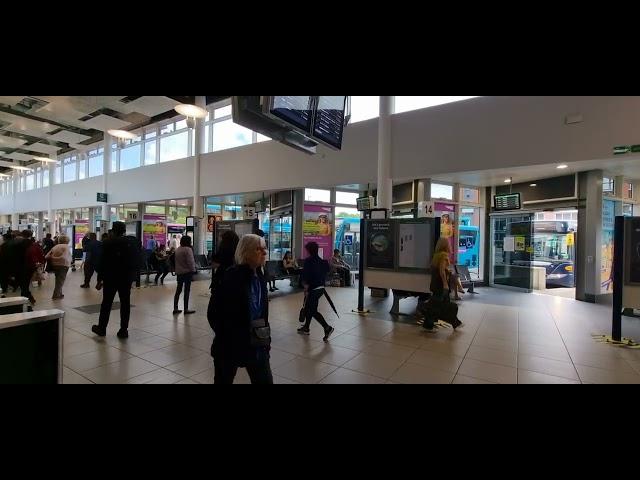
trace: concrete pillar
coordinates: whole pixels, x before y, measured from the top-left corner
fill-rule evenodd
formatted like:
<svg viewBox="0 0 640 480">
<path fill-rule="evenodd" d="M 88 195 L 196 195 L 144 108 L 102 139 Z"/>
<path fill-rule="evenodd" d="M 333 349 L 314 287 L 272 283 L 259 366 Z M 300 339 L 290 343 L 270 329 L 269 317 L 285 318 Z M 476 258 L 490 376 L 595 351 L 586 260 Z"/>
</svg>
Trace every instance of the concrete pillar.
<svg viewBox="0 0 640 480">
<path fill-rule="evenodd" d="M 601 294 L 602 224 L 602 212 L 603 208 L 602 185 L 603 172 L 598 170 L 579 173 L 579 181 L 578 232 L 576 250 L 576 299 L 594 303 Z"/>
<path fill-rule="evenodd" d="M 378 137 L 378 175 L 377 204 L 378 208 L 385 208 L 391 211 L 392 207 L 392 174 L 391 143 L 392 139 L 391 124 L 391 115 L 393 111 L 394 96 L 380 96 L 380 111 Z"/>
</svg>

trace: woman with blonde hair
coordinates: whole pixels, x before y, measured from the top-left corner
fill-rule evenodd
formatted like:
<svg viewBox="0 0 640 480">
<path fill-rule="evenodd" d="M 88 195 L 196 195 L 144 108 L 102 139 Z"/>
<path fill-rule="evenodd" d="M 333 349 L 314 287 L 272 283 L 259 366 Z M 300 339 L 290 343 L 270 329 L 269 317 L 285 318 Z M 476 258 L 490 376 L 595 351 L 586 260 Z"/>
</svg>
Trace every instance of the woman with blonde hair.
<svg viewBox="0 0 640 480">
<path fill-rule="evenodd" d="M 435 321 L 439 319 L 451 324 L 455 330 L 463 324 L 457 317 L 458 306 L 450 302 L 450 297 L 451 273 L 449 269 L 450 263 L 449 261 L 450 245 L 447 238 L 441 237 L 437 242 L 431 265 L 431 280 L 430 289 L 433 296 L 426 305 L 424 309 L 425 320 L 424 325 L 428 330 L 431 330 Z"/>
<path fill-rule="evenodd" d="M 235 254 L 235 264 L 224 271 L 222 279 L 212 295 L 208 312 L 208 320 L 215 333 L 211 353 L 214 359 L 214 384 L 232 384 L 239 368 L 246 368 L 252 384 L 273 384 L 273 378 L 270 365 L 270 347 L 271 343 L 267 286 L 263 271 L 267 256 L 267 249 L 264 239 L 256 235 L 250 234 L 242 237 L 237 246 Z"/>
<path fill-rule="evenodd" d="M 443 237 L 440 237 L 436 245 L 434 256 L 432 262 L 432 267 L 437 265 L 433 263 L 437 261 L 438 271 L 440 271 L 443 267 L 445 270 L 447 281 L 444 285 L 447 285 L 449 291 L 453 291 L 455 296 L 455 300 L 461 300 L 459 293 L 466 293 L 462 285 L 458 274 L 452 271 L 450 261 L 451 251 L 450 244 L 447 238 Z M 444 281 L 441 273 L 441 280 Z"/>
<path fill-rule="evenodd" d="M 72 261 L 71 253 L 71 249 L 69 245 L 69 237 L 65 235 L 58 236 L 58 244 L 53 247 L 47 254 L 45 258 L 51 265 L 51 268 L 55 276 L 55 286 L 52 298 L 54 300 L 58 300 L 63 298 L 62 289 L 65 282 L 68 271 Z"/>
</svg>

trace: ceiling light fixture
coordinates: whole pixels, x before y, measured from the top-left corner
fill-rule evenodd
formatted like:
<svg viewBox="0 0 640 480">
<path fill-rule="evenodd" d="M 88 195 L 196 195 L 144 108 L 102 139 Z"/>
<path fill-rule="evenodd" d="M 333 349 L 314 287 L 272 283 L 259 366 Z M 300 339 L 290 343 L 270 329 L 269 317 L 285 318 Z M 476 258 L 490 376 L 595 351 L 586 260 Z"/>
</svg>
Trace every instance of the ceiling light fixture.
<svg viewBox="0 0 640 480">
<path fill-rule="evenodd" d="M 568 165 L 564 164 L 560 164 L 562 165 L 559 165 L 555 168 L 560 169 L 564 169 L 568 168 Z"/>
<path fill-rule="evenodd" d="M 58 161 L 50 158 L 42 157 L 33 157 L 34 160 L 45 163 L 58 163 Z"/>
<path fill-rule="evenodd" d="M 128 140 L 133 140 L 137 138 L 138 136 L 134 133 L 123 130 L 108 130 L 108 134 L 119 139 Z"/>
<path fill-rule="evenodd" d="M 175 107 L 175 109 L 178 113 L 187 117 L 198 119 L 206 118 L 207 114 L 206 110 L 195 105 L 187 104 L 180 104 Z"/>
<path fill-rule="evenodd" d="M 505 179 L 504 182 L 505 183 L 510 183 L 512 182 L 511 178 L 507 178 L 509 179 Z"/>
<path fill-rule="evenodd" d="M 15 170 L 24 171 L 28 171 L 32 170 L 32 168 L 20 166 L 18 165 L 13 165 L 8 167 L 11 168 Z"/>
<path fill-rule="evenodd" d="M 531 185 L 530 183 L 530 187 L 537 187 L 537 184 L 536 183 L 532 183 Z"/>
<path fill-rule="evenodd" d="M 192 129 L 195 128 L 197 119 L 202 119 L 206 118 L 207 114 L 206 110 L 194 105 L 188 104 L 180 104 L 175 107 L 176 112 L 186 117 L 187 127 Z"/>
</svg>

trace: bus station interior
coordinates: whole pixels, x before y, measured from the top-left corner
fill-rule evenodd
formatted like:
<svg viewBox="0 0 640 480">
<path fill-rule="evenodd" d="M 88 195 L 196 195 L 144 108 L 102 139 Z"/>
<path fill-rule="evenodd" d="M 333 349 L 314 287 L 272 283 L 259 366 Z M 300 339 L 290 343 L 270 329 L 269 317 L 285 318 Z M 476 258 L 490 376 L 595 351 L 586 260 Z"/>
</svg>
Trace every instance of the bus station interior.
<svg viewBox="0 0 640 480">
<path fill-rule="evenodd" d="M 242 234 L 263 231 L 270 262 L 280 262 L 287 251 L 304 260 L 306 242 L 317 241 L 326 260 L 338 249 L 354 275 L 351 288 L 335 282 L 329 289 L 341 317 L 327 314 L 337 333 L 327 345 L 319 329 L 306 338 L 295 334 L 303 293 L 294 281 L 278 280 L 278 291 L 271 294 L 272 366 L 276 383 L 640 383 L 640 350 L 601 343 L 593 335 L 610 334 L 614 283 L 614 218 L 640 216 L 640 155 L 637 151 L 640 96 L 483 96 L 477 97 L 352 97 L 352 117 L 340 151 L 322 147 L 315 156 L 305 154 L 234 123 L 230 97 L 0 97 L 0 231 L 31 229 L 38 240 L 48 233 L 70 233 L 77 248 L 84 234 L 116 221 L 137 224 L 141 242 L 167 245 L 191 233 L 196 254 L 210 258 L 218 243 L 216 223 Z M 83 273 L 70 271 L 63 301 L 51 302 L 52 282 L 33 288 L 36 311 L 57 308 L 64 310 L 64 383 L 213 383 L 210 348 L 213 335 L 206 319 L 210 273 L 200 271 L 193 288 L 196 316 L 176 319 L 171 314 L 174 282 L 170 276 L 164 288 L 142 281 L 142 288 L 133 291 L 131 337 L 126 343 L 116 338 L 117 314 L 114 310 L 107 339 L 96 339 L 90 331 L 101 292 L 79 289 Z M 358 208 L 358 198 L 380 198 L 379 189 L 389 189 L 388 219 L 410 222 L 437 217 L 440 236 L 450 240 L 452 264 L 466 267 L 476 294 L 466 293 L 458 304 L 464 328 L 427 333 L 415 322 L 416 297 L 403 298 L 394 312 L 393 288 L 367 283 L 370 270 L 358 272 L 369 241 L 362 234 L 363 214 Z M 200 104 L 208 114 L 193 124 L 173 109 L 180 102 Z M 624 337 L 640 339 L 640 321 L 631 307 L 621 321 Z M 358 285 L 364 275 L 366 315 L 357 315 Z M 130 130 L 135 136 L 124 141 L 106 133 L 111 128 Z M 387 135 L 388 163 L 381 169 L 380 136 Z M 517 207 L 501 208 L 495 201 L 517 194 Z M 98 192 L 108 194 L 107 203 L 96 201 Z M 243 372 L 235 383 L 249 382 Z"/>
</svg>

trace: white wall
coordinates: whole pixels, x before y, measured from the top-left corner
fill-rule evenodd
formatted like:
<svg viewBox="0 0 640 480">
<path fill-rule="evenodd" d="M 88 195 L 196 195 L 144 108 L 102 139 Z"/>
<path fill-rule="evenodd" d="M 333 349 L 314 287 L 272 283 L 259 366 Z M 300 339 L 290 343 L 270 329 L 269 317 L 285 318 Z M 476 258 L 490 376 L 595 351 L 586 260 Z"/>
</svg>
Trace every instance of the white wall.
<svg viewBox="0 0 640 480">
<path fill-rule="evenodd" d="M 48 189 L 38 189 L 25 192 L 20 192 L 16 193 L 16 210 L 21 213 L 40 211 L 46 210 L 48 199 Z M 34 205 L 45 205 L 45 209 L 39 209 L 35 210 L 31 208 Z"/>
<path fill-rule="evenodd" d="M 13 211 L 13 197 L 14 196 L 11 195 L 7 196 L 0 196 L 0 214 L 9 216 L 10 218 L 10 215 Z"/>
<path fill-rule="evenodd" d="M 109 175 L 108 184 L 109 204 L 134 203 L 148 201 L 176 199 L 188 198 L 193 196 L 193 157 L 170 162 L 119 172 Z M 95 192 L 92 198 L 95 202 Z"/>
<path fill-rule="evenodd" d="M 640 123 L 640 96 L 598 96 L 530 96 L 526 97 L 485 97 L 399 114 L 392 117 L 393 178 L 397 180 L 407 180 L 447 173 L 610 158 L 614 146 L 638 143 L 637 127 Z M 346 131 L 344 148 L 340 153 L 324 148 L 321 155 L 309 156 L 274 142 L 269 142 L 203 155 L 201 170 L 201 195 L 206 196 L 303 187 L 375 182 L 377 174 L 377 119 L 351 125 Z M 109 204 L 131 203 L 192 197 L 193 191 L 193 158 L 130 170 L 109 175 Z M 54 209 L 95 206 L 96 193 L 102 191 L 101 176 L 89 180 L 54 186 Z M 47 197 L 31 192 L 20 193 L 19 212 L 47 210 Z M 12 213 L 12 197 L 0 197 L 0 214 Z M 565 126 L 565 116 L 582 113 L 584 122 Z"/>
<path fill-rule="evenodd" d="M 538 96 L 512 97 L 483 97 L 393 116 L 393 179 L 427 178 L 431 175 L 456 172 L 473 171 L 506 167 L 527 166 L 557 162 L 567 162 L 611 158 L 614 146 L 636 144 L 639 138 L 636 125 L 640 124 L 640 96 Z M 565 116 L 580 113 L 585 120 L 580 124 L 565 125 Z"/>
</svg>

